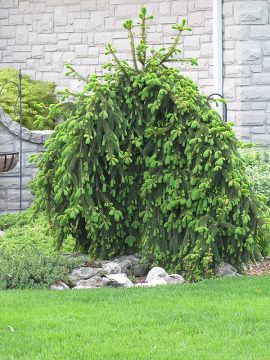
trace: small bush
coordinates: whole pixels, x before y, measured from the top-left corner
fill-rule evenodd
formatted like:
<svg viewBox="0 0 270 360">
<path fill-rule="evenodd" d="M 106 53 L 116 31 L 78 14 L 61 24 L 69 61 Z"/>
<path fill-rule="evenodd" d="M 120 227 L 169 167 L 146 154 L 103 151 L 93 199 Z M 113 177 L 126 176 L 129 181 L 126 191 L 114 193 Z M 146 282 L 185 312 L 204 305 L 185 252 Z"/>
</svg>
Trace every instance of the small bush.
<svg viewBox="0 0 270 360">
<path fill-rule="evenodd" d="M 36 288 L 47 288 L 55 282 L 60 280 L 63 281 L 68 282 L 68 273 L 78 264 L 78 260 L 71 259 L 60 255 L 47 256 L 39 252 L 33 247 L 28 247 L 25 251 L 12 253 L 9 251 L 4 251 L 0 248 L 0 290 L 13 289 Z"/>
<path fill-rule="evenodd" d="M 23 75 L 22 82 L 22 97 L 23 119 L 23 126 L 31 130 L 38 129 L 42 130 L 45 129 L 53 129 L 56 123 L 55 118 L 48 116 L 49 105 L 58 103 L 55 93 L 55 84 L 51 82 L 38 81 L 31 79 L 28 75 Z M 17 100 L 18 94 L 18 89 L 14 84 L 8 83 L 4 88 L 1 95 L 1 106 L 5 112 L 11 116 L 13 120 L 19 122 L 19 115 L 14 112 L 14 106 Z M 1 88 L 6 81 L 18 82 L 18 70 L 11 68 L 0 69 L 0 86 Z"/>
<path fill-rule="evenodd" d="M 250 150 L 246 150 L 243 154 L 247 167 L 247 172 L 253 183 L 253 188 L 257 194 L 263 196 L 265 201 L 268 206 L 270 206 L 270 149 L 262 148 L 253 148 Z"/>
<path fill-rule="evenodd" d="M 33 209 L 29 209 L 18 214 L 9 214 L 0 216 L 0 230 L 4 230 L 5 234 L 0 237 L 0 250 L 12 254 L 17 254 L 30 248 L 34 247 L 39 252 L 45 255 L 57 254 L 56 248 L 55 239 L 48 224 L 45 214 L 41 213 L 33 219 Z M 74 248 L 74 241 L 70 236 L 65 243 L 65 245 L 61 250 L 65 253 L 72 252 Z"/>
</svg>

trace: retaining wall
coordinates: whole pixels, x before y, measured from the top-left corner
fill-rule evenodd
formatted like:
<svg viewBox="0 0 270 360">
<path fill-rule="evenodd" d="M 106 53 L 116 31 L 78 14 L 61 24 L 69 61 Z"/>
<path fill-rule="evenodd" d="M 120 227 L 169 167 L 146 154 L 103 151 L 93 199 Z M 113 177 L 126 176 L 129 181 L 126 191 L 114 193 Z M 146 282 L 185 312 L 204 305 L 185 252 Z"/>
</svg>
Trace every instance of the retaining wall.
<svg viewBox="0 0 270 360">
<path fill-rule="evenodd" d="M 31 205 L 33 198 L 28 187 L 29 182 L 37 174 L 37 168 L 35 164 L 30 163 L 29 159 L 31 155 L 43 151 L 43 145 L 46 139 L 50 138 L 51 131 L 31 131 L 23 128 L 22 135 L 23 143 L 22 141 L 23 149 L 22 159 L 23 163 L 23 175 L 22 180 L 23 184 L 22 199 L 23 197 L 22 207 L 25 209 Z M 0 213 L 15 212 L 20 209 L 20 169 L 19 162 L 14 169 L 6 173 L 0 173 Z M 0 108 L 0 152 L 10 152 L 15 151 L 19 152 L 20 143 L 19 139 L 19 124 L 14 121 L 5 113 Z"/>
</svg>

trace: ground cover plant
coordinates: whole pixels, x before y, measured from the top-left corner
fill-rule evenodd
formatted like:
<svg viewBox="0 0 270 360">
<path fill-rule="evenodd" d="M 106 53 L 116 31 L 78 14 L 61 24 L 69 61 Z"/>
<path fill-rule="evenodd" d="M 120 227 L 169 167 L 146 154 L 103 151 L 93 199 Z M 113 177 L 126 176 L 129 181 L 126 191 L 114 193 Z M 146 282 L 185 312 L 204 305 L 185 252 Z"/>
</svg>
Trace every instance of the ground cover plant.
<svg viewBox="0 0 270 360">
<path fill-rule="evenodd" d="M 22 99 L 23 121 L 23 126 L 31 130 L 37 129 L 42 130 L 55 128 L 56 120 L 54 116 L 48 116 L 49 110 L 49 105 L 58 103 L 55 93 L 55 89 L 56 85 L 52 82 L 48 82 L 33 80 L 30 76 L 23 74 L 22 77 Z M 12 83 L 5 85 L 1 94 L 1 106 L 6 113 L 10 115 L 12 119 L 18 122 L 19 120 L 18 107 L 18 88 Z M 0 71 L 0 89 L 4 84 L 5 82 L 9 81 L 18 83 L 18 71 L 13 68 L 2 68 Z M 17 106 L 14 107 L 15 103 Z"/>
<path fill-rule="evenodd" d="M 78 266 L 79 262 L 63 256 L 60 254 L 73 252 L 74 242 L 69 238 L 65 243 L 65 247 L 61 248 L 61 253 L 56 251 L 55 240 L 44 214 L 40 213 L 38 217 L 33 218 L 33 210 L 29 209 L 19 214 L 9 214 L 0 216 L 0 230 L 5 232 L 0 237 L 0 290 L 19 288 L 49 288 L 55 281 L 67 281 L 67 275 L 74 267 Z"/>
<path fill-rule="evenodd" d="M 204 281 L 197 284 L 151 288 L 113 289 L 102 289 L 94 291 L 70 291 L 64 292 L 17 290 L 0 292 L 0 359 L 82 359 L 91 359 L 102 360 L 106 359 L 147 360 L 183 359 L 224 360 L 238 359 L 249 360 L 267 359 L 270 351 L 269 318 L 269 300 L 270 294 L 269 277 L 259 277 L 255 278 L 240 278 Z"/>
<path fill-rule="evenodd" d="M 246 149 L 243 153 L 243 157 L 247 166 L 247 172 L 253 183 L 253 187 L 256 193 L 263 196 L 267 206 L 270 206 L 270 153 L 269 149 L 262 147 L 263 148 L 255 147 L 256 148 Z"/>
<path fill-rule="evenodd" d="M 185 20 L 173 27 L 176 32 L 171 47 L 158 50 L 151 49 L 147 41 L 147 23 L 151 18 L 143 7 L 140 14 L 140 42 L 136 46 L 134 36 L 134 25 L 130 19 L 123 25 L 128 32 L 131 44 L 132 64 L 118 59 L 115 49 L 109 45 L 106 50 L 113 60 L 105 66 L 107 71 L 103 77 L 93 75 L 86 79 L 85 88 L 77 94 L 66 92 L 63 98 L 66 103 L 59 105 L 63 120 L 46 145 L 47 149 L 39 163 L 40 171 L 37 180 L 37 209 L 45 209 L 61 248 L 67 235 L 74 237 L 79 248 L 94 257 L 106 258 L 140 250 L 143 254 L 151 253 L 157 263 L 171 271 L 185 270 L 191 280 L 212 275 L 212 268 L 222 260 L 236 265 L 253 260 L 266 253 L 269 240 L 267 210 L 263 202 L 258 199 L 247 176 L 244 162 L 239 153 L 240 142 L 236 139 L 230 124 L 223 123 L 217 112 L 211 108 L 206 96 L 201 94 L 196 84 L 184 76 L 178 69 L 168 66 L 172 63 L 189 63 L 194 66 L 197 60 L 181 58 L 180 40 L 183 32 L 190 31 Z M 79 76 L 73 68 L 69 66 L 70 74 Z M 57 112 L 57 106 L 52 111 Z"/>
</svg>

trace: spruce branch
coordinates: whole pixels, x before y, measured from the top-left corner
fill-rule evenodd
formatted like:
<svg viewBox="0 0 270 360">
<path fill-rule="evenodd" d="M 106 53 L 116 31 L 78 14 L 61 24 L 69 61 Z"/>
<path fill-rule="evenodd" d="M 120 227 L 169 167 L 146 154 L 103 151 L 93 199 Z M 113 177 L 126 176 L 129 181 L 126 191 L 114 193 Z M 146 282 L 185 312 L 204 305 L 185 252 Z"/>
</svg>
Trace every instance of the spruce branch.
<svg viewBox="0 0 270 360">
<path fill-rule="evenodd" d="M 142 8 L 139 14 L 139 18 L 141 19 L 141 22 L 138 22 L 141 28 L 141 38 L 139 46 L 137 48 L 137 53 L 139 62 L 141 63 L 143 67 L 144 67 L 146 59 L 146 52 L 148 47 L 147 36 L 146 30 L 147 30 L 146 22 L 147 20 L 151 20 L 155 17 L 153 16 L 147 16 L 147 11 L 146 7 L 142 7 Z"/>
<path fill-rule="evenodd" d="M 105 54 L 108 55 L 106 54 L 111 54 L 116 63 L 121 69 L 125 74 L 126 76 L 127 74 L 127 73 L 123 65 L 116 55 L 116 49 L 110 44 L 109 43 L 106 47 L 106 49 Z"/>
<path fill-rule="evenodd" d="M 135 71 L 138 72 L 138 69 L 136 55 L 135 45 L 134 38 L 134 34 L 132 30 L 134 27 L 132 20 L 127 20 L 123 25 L 124 28 L 128 31 L 130 40 L 131 49 L 132 59 Z"/>
<path fill-rule="evenodd" d="M 181 24 L 177 24 L 171 28 L 178 30 L 178 33 L 174 39 L 173 43 L 172 44 L 169 48 L 168 50 L 163 56 L 161 60 L 160 64 L 162 64 L 165 62 L 169 61 L 175 52 L 179 52 L 179 50 L 177 48 L 181 39 L 182 32 L 185 31 L 191 31 L 191 28 L 187 26 L 186 25 L 186 19 L 183 19 Z"/>
<path fill-rule="evenodd" d="M 72 75 L 73 77 L 83 81 L 87 83 L 88 82 L 88 78 L 83 76 L 70 65 L 68 64 L 65 65 L 68 70 L 65 74 L 67 76 L 68 76 Z"/>
</svg>

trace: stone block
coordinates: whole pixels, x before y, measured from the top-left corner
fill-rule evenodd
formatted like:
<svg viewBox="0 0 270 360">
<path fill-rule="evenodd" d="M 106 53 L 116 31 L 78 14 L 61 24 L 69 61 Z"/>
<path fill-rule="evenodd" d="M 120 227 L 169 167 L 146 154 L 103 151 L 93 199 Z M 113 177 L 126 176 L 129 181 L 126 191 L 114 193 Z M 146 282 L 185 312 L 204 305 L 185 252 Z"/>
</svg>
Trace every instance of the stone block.
<svg viewBox="0 0 270 360">
<path fill-rule="evenodd" d="M 88 55 L 88 50 L 89 46 L 87 45 L 75 45 L 75 53 L 77 57 L 87 57 Z"/>
<path fill-rule="evenodd" d="M 262 48 L 264 56 L 265 55 L 270 55 L 270 42 L 268 41 L 266 41 L 262 43 Z"/>
<path fill-rule="evenodd" d="M 256 125 L 256 126 L 260 125 L 264 125 L 266 118 L 265 112 L 263 111 L 240 111 L 237 118 L 237 124 L 246 126 L 247 125 Z"/>
<path fill-rule="evenodd" d="M 32 57 L 36 59 L 44 57 L 44 46 L 40 45 L 33 45 L 32 50 Z"/>
<path fill-rule="evenodd" d="M 197 0 L 194 2 L 195 8 L 195 9 L 202 10 L 212 9 L 212 0 Z"/>
<path fill-rule="evenodd" d="M 270 85 L 270 76 L 269 76 L 270 74 L 260 73 L 254 73 L 252 79 L 252 84 L 263 85 Z"/>
<path fill-rule="evenodd" d="M 188 12 L 188 8 L 187 10 L 188 4 L 188 2 L 186 1 L 172 1 L 171 6 L 171 15 L 186 15 Z M 165 1 L 158 5 L 161 11 L 160 10 L 160 15 L 163 16 L 170 15 L 167 12 L 170 6 L 169 4 L 170 3 Z"/>
<path fill-rule="evenodd" d="M 188 15 L 188 23 L 189 23 L 191 27 L 200 26 L 204 26 L 204 12 L 193 12 L 189 14 Z"/>
<path fill-rule="evenodd" d="M 9 15 L 9 13 L 8 9 L 1 9 L 0 14 L 0 19 L 7 19 Z"/>
<path fill-rule="evenodd" d="M 72 31 L 77 32 L 86 32 L 89 28 L 90 23 L 89 19 L 75 19 L 74 22 L 73 28 L 74 30 Z"/>
<path fill-rule="evenodd" d="M 97 6 L 97 1 L 100 1 L 98 0 L 84 0 L 80 2 L 81 8 L 81 10 L 87 10 L 91 11 L 96 10 Z"/>
<path fill-rule="evenodd" d="M 23 16 L 21 15 L 10 15 L 8 19 L 9 20 L 9 24 L 12 25 L 19 25 L 23 24 Z M 2 10 L 1 11 L 2 13 Z"/>
<path fill-rule="evenodd" d="M 69 43 L 72 44 L 80 44 L 82 41 L 82 35 L 77 33 L 71 33 L 69 36 Z"/>
<path fill-rule="evenodd" d="M 194 35 L 190 36 L 185 36 L 184 39 L 184 49 L 190 50 L 195 49 L 199 49 L 200 47 L 200 36 L 198 35 Z M 161 43 L 161 39 L 160 38 L 159 44 Z M 202 48 L 204 46 L 203 44 Z M 161 34 L 160 35 L 161 37 Z"/>
<path fill-rule="evenodd" d="M 261 46 L 259 42 L 255 41 L 244 41 L 240 43 L 239 48 L 238 46 L 236 50 L 237 56 L 237 60 L 239 64 L 249 64 L 260 63 L 261 61 Z"/>
<path fill-rule="evenodd" d="M 234 5 L 234 13 L 235 23 L 238 24 L 266 24 L 268 21 L 268 5 L 267 1 L 244 1 L 240 2 L 236 2 Z"/>
<path fill-rule="evenodd" d="M 240 92 L 241 94 L 241 100 L 244 101 L 256 101 L 261 102 L 266 101 L 270 101 L 270 86 L 265 86 L 261 87 L 255 86 L 251 86 L 247 87 L 243 87 Z"/>
<path fill-rule="evenodd" d="M 244 77 L 249 77 L 250 75 L 250 70 L 249 66 L 241 65 L 243 66 L 237 65 L 229 65 L 225 67 L 225 77 L 236 77 L 240 78 Z"/>
<path fill-rule="evenodd" d="M 97 44 L 104 44 L 111 43 L 112 39 L 112 33 L 110 32 L 98 32 L 94 34 L 94 43 Z"/>
<path fill-rule="evenodd" d="M 250 37 L 256 39 L 269 39 L 270 37 L 270 25 L 264 25 L 258 26 L 254 25 L 252 26 L 251 24 L 250 29 Z"/>
<path fill-rule="evenodd" d="M 128 4 L 124 5 L 117 5 L 115 8 L 115 16 L 118 17 L 122 18 L 131 17 L 135 17 L 138 15 L 139 7 L 138 5 L 132 4 Z"/>
<path fill-rule="evenodd" d="M 15 28 L 15 26 L 1 26 L 0 30 L 1 38 L 2 39 L 7 39 L 14 38 Z"/>
<path fill-rule="evenodd" d="M 53 14 L 47 13 L 42 15 L 41 25 L 41 29 L 42 33 L 52 33 L 54 28 L 53 18 Z"/>
<path fill-rule="evenodd" d="M 37 37 L 37 42 L 40 44 L 56 44 L 57 42 L 57 34 L 51 33 L 53 34 L 39 34 Z"/>
<path fill-rule="evenodd" d="M 12 8 L 14 5 L 14 1 L 12 0 L 2 0 L 1 3 L 1 8 Z"/>
<path fill-rule="evenodd" d="M 98 11 L 90 13 L 90 26 L 89 24 L 90 30 L 92 30 L 103 31 L 105 27 L 105 19 L 107 16 L 107 12 L 101 11 Z"/>
<path fill-rule="evenodd" d="M 270 134 L 256 134 L 252 135 L 252 139 L 251 137 L 253 143 L 262 144 L 260 145 L 265 145 L 269 146 L 270 144 Z"/>
<path fill-rule="evenodd" d="M 270 71 L 270 57 L 264 57 L 263 60 L 263 69 L 267 71 Z"/>
</svg>

